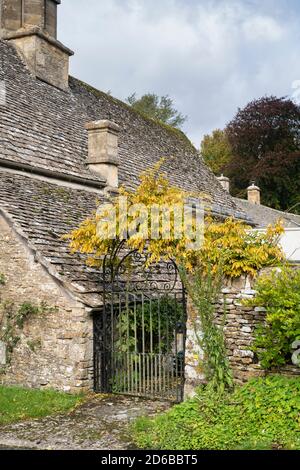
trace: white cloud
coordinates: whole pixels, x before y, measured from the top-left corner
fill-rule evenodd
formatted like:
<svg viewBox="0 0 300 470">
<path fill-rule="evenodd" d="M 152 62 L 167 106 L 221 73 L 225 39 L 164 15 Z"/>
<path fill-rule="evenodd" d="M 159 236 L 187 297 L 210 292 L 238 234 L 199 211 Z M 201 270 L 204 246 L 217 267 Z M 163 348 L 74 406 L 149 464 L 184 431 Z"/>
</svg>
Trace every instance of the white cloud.
<svg viewBox="0 0 300 470">
<path fill-rule="evenodd" d="M 300 80 L 295 80 L 292 84 L 292 89 L 294 90 L 292 94 L 292 98 L 296 103 L 300 104 Z"/>
<path fill-rule="evenodd" d="M 257 16 L 248 19 L 244 22 L 243 26 L 243 30 L 245 34 L 247 40 L 258 42 L 265 41 L 275 42 L 281 40 L 284 34 L 284 30 L 276 20 L 270 17 L 262 16 Z"/>
<path fill-rule="evenodd" d="M 124 99 L 133 92 L 141 94 L 149 91 L 172 96 L 181 112 L 190 116 L 185 129 L 194 142 L 198 145 L 202 135 L 217 127 L 222 127 L 232 118 L 238 106 L 242 106 L 252 99 L 267 94 L 287 95 L 291 93 L 291 83 L 300 77 L 300 63 L 299 58 L 300 46 L 298 25 L 300 13 L 296 14 L 287 8 L 288 3 L 292 4 L 293 0 L 278 1 L 274 0 L 84 0 L 64 0 L 59 10 L 59 38 L 75 50 L 76 54 L 72 60 L 71 73 L 105 91 L 111 90 L 114 95 Z"/>
</svg>

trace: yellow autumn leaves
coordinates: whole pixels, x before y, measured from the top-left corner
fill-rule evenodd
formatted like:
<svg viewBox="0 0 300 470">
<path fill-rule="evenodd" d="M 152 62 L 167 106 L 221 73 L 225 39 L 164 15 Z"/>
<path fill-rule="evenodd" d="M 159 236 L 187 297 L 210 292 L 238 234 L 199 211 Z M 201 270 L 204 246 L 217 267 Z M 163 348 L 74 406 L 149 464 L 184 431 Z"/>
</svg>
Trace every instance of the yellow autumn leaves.
<svg viewBox="0 0 300 470">
<path fill-rule="evenodd" d="M 70 240 L 70 247 L 73 252 L 79 252 L 87 255 L 87 263 L 96 266 L 101 266 L 103 257 L 114 252 L 123 240 L 122 247 L 128 250 L 136 250 L 147 255 L 147 264 L 154 263 L 171 258 L 187 270 L 191 271 L 195 268 L 203 270 L 209 269 L 218 270 L 221 264 L 224 275 L 230 277 L 238 277 L 243 274 L 254 275 L 262 267 L 276 264 L 284 258 L 278 243 L 278 239 L 283 231 L 281 223 L 271 226 L 263 233 L 252 231 L 250 227 L 242 222 L 230 218 L 224 221 L 218 221 L 209 216 L 200 221 L 190 209 L 190 217 L 180 219 L 178 230 L 178 219 L 176 220 L 174 208 L 180 209 L 186 207 L 188 200 L 191 208 L 191 201 L 200 201 L 207 206 L 208 196 L 188 193 L 170 185 L 168 178 L 161 172 L 162 160 L 154 168 L 144 173 L 140 179 L 140 183 L 133 193 L 121 187 L 119 195 L 110 201 L 110 206 L 104 207 L 85 221 L 76 229 L 64 237 Z M 169 225 L 160 224 L 155 227 L 156 237 L 150 237 L 153 232 L 153 208 L 173 208 L 170 213 Z M 136 221 L 135 207 L 142 207 L 148 210 L 142 218 L 138 218 L 139 229 L 143 226 L 143 230 L 129 230 Z M 111 224 L 113 220 L 115 233 L 111 233 Z M 126 212 L 123 204 L 119 204 L 121 199 L 126 202 Z M 124 226 L 124 218 L 126 214 L 126 222 Z M 98 230 L 101 221 L 101 231 Z"/>
</svg>

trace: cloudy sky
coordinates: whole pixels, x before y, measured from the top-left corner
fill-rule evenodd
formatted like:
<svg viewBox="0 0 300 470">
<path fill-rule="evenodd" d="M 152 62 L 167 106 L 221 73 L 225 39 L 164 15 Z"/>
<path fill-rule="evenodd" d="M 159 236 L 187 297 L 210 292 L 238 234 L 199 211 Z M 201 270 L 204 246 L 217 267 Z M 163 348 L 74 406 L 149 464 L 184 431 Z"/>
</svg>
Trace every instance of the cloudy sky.
<svg viewBox="0 0 300 470">
<path fill-rule="evenodd" d="M 280 96 L 291 95 L 294 91 L 291 84 L 300 79 L 300 0 L 63 0 L 59 10 L 59 39 L 76 52 L 71 61 L 71 74 L 104 91 L 110 90 L 113 95 L 123 100 L 133 92 L 140 94 L 152 92 L 162 95 L 169 94 L 174 100 L 178 109 L 189 117 L 183 129 L 198 147 L 203 135 L 218 127 L 223 127 L 234 115 L 237 109 L 253 99 L 268 94 Z"/>
</svg>

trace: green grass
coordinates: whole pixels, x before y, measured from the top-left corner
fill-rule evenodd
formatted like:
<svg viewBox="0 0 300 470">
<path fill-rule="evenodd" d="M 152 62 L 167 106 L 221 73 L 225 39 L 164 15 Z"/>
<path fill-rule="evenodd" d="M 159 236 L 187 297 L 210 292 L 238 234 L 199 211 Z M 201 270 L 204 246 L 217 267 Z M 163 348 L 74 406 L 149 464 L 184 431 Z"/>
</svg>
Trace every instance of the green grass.
<svg viewBox="0 0 300 470">
<path fill-rule="evenodd" d="M 153 418 L 144 418 L 137 420 L 133 426 L 134 443 L 140 448 L 146 449 L 165 450 L 258 450 L 283 449 L 300 450 L 300 378 L 289 378 L 278 376 L 274 376 L 263 379 L 254 379 L 242 387 L 237 387 L 233 393 L 226 395 L 217 394 L 207 389 L 199 390 L 198 397 L 174 407 L 166 413 Z"/>
<path fill-rule="evenodd" d="M 83 395 L 72 395 L 52 390 L 38 390 L 15 387 L 10 387 L 0 386 L 0 425 L 7 424 L 34 418 L 39 418 L 60 413 L 67 413 L 83 401 Z"/>
</svg>

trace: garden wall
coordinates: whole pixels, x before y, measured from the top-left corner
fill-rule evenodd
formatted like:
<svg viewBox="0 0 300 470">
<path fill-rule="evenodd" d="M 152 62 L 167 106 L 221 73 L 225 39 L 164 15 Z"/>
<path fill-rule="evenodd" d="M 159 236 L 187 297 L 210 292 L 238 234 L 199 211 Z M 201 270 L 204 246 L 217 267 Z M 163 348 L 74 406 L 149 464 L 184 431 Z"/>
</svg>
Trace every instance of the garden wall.
<svg viewBox="0 0 300 470">
<path fill-rule="evenodd" d="M 219 303 L 216 306 L 217 322 L 222 323 L 224 316 L 224 300 L 225 300 L 227 313 L 226 317 L 225 332 L 227 350 L 229 359 L 233 372 L 234 378 L 237 383 L 244 383 L 253 377 L 262 376 L 272 373 L 264 371 L 259 364 L 254 354 L 251 350 L 251 346 L 253 339 L 253 335 L 256 325 L 264 321 L 265 315 L 265 309 L 259 306 L 255 307 L 244 307 L 241 302 L 244 299 L 249 299 L 253 298 L 255 294 L 254 287 L 254 281 L 248 277 L 244 276 L 236 280 L 228 281 L 227 285 L 223 288 Z M 187 396 L 192 394 L 196 386 L 204 381 L 204 377 L 203 372 L 199 366 L 199 360 L 202 356 L 202 352 L 197 343 L 194 331 L 194 323 L 197 316 L 193 306 L 189 302 L 188 309 L 188 318 L 186 352 L 186 394 Z M 300 376 L 300 368 L 292 365 L 283 367 L 279 370 L 273 371 L 286 375 L 295 375 Z M 259 274 L 261 275 L 266 274 L 266 269 Z"/>
</svg>

